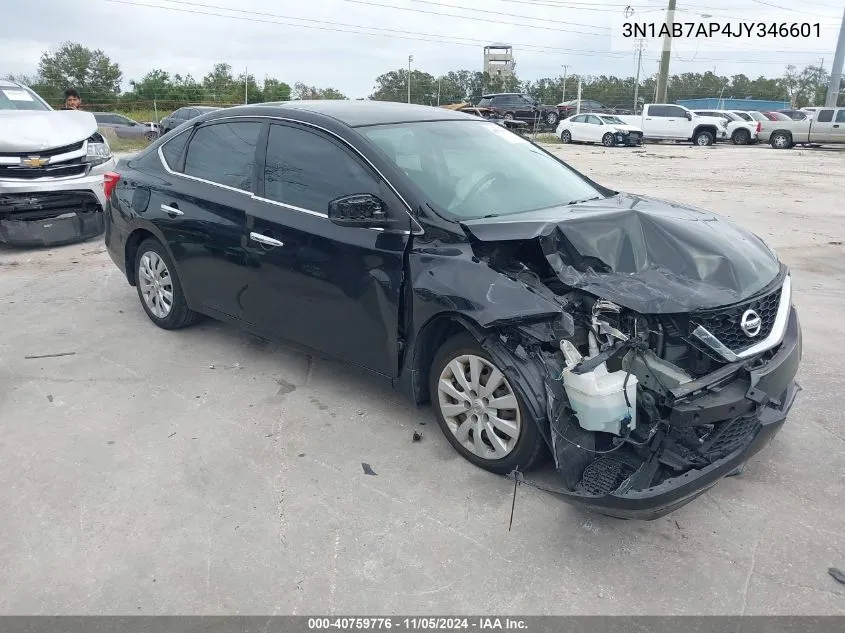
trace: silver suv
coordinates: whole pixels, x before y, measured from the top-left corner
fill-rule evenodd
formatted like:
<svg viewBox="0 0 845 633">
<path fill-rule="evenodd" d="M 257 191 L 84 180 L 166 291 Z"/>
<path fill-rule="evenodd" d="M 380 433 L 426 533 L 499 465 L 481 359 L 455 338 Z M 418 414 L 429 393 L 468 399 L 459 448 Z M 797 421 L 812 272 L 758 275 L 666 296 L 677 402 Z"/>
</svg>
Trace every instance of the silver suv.
<svg viewBox="0 0 845 633">
<path fill-rule="evenodd" d="M 97 123 L 92 113 L 80 111 L 56 111 L 32 90 L 19 83 L 0 79 L 0 242 L 21 245 L 54 245 L 84 240 L 102 233 L 109 188 L 116 182 L 111 173 L 116 164 L 108 143 L 97 131 Z"/>
</svg>

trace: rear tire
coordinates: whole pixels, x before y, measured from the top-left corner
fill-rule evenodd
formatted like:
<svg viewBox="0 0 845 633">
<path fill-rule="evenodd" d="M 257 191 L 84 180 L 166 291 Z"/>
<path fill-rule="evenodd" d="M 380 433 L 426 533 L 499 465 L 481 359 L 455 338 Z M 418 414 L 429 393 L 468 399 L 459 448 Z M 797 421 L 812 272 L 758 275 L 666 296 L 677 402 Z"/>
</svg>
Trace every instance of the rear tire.
<svg viewBox="0 0 845 633">
<path fill-rule="evenodd" d="M 507 474 L 516 469 L 527 470 L 538 460 L 545 443 L 520 394 L 471 335 L 463 332 L 447 340 L 438 351 L 430 368 L 429 381 L 429 392 L 436 419 L 448 441 L 458 453 L 474 465 L 497 474 Z"/>
<path fill-rule="evenodd" d="M 189 308 L 173 262 L 163 245 L 156 239 L 147 239 L 140 244 L 136 253 L 135 264 L 135 281 L 139 299 L 145 312 L 152 322 L 159 327 L 169 330 L 181 329 L 193 323 L 199 315 Z"/>
<path fill-rule="evenodd" d="M 568 130 L 563 130 L 561 134 L 561 139 L 562 143 L 567 144 L 571 143 L 572 141 L 571 132 Z"/>
<path fill-rule="evenodd" d="M 693 140 L 695 145 L 700 146 L 709 146 L 713 145 L 714 141 L 714 137 L 712 133 L 706 130 L 701 130 L 696 133 Z"/>
<path fill-rule="evenodd" d="M 511 112 L 505 112 L 503 116 L 504 119 L 507 120 L 514 120 L 514 114 Z"/>
<path fill-rule="evenodd" d="M 558 123 L 559 119 L 558 113 L 553 111 L 549 111 L 545 116 L 545 120 L 546 124 L 550 126 L 554 126 Z"/>
<path fill-rule="evenodd" d="M 744 129 L 740 129 L 735 131 L 732 137 L 732 141 L 734 145 L 745 145 L 750 144 L 751 136 L 749 131 Z"/>
<path fill-rule="evenodd" d="M 775 149 L 789 149 L 794 145 L 792 139 L 790 135 L 784 132 L 777 132 L 772 134 L 770 138 L 770 142 L 771 146 Z"/>
</svg>

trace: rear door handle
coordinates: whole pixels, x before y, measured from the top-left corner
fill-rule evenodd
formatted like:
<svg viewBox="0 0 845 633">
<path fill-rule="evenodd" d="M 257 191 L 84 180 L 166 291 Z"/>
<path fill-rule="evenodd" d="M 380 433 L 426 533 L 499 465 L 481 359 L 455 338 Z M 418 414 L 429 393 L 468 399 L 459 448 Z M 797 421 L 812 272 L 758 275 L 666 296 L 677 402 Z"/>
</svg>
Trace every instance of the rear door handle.
<svg viewBox="0 0 845 633">
<path fill-rule="evenodd" d="M 835 124 L 834 123 L 833 128 L 838 128 L 841 127 L 837 124 Z"/>
<path fill-rule="evenodd" d="M 284 245 L 281 241 L 256 232 L 250 232 L 250 239 L 265 245 L 277 247 L 280 247 Z"/>
<path fill-rule="evenodd" d="M 180 210 L 177 207 L 163 204 L 160 205 L 161 210 L 172 216 L 181 216 L 185 214 Z"/>
</svg>

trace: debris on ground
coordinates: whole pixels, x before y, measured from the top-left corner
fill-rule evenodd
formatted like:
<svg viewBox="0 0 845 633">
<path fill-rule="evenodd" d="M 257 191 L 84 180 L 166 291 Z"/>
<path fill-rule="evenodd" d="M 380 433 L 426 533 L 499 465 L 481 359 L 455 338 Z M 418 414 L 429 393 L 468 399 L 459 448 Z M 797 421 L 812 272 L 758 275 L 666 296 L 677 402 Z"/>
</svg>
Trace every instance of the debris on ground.
<svg viewBox="0 0 845 633">
<path fill-rule="evenodd" d="M 171 437 L 175 436 L 176 432 L 171 433 L 168 437 L 169 438 L 173 438 Z"/>
<path fill-rule="evenodd" d="M 368 463 L 362 463 L 362 466 L 364 474 L 369 475 L 376 476 L 377 474 L 371 467 Z"/>
<path fill-rule="evenodd" d="M 834 567 L 829 567 L 828 572 L 834 579 L 843 584 L 845 584 L 845 572 L 839 569 Z"/>
<path fill-rule="evenodd" d="M 412 441 L 415 442 L 420 442 L 423 437 L 423 436 L 420 432 L 416 431 L 414 431 L 412 437 Z"/>
<path fill-rule="evenodd" d="M 51 358 L 67 356 L 75 355 L 77 352 L 60 352 L 58 353 L 47 354 L 39 355 L 35 355 L 25 356 L 25 359 L 36 359 Z"/>
<path fill-rule="evenodd" d="M 49 402 L 53 402 L 54 399 L 52 395 L 50 394 L 49 394 L 45 397 L 47 398 Z"/>
</svg>

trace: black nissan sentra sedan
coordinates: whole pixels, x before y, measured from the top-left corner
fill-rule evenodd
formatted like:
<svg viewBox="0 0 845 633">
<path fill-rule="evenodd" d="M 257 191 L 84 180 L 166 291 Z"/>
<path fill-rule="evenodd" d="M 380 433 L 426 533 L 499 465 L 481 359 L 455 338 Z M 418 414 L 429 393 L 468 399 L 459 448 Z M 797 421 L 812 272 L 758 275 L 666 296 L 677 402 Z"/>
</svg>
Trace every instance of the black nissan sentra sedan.
<svg viewBox="0 0 845 633">
<path fill-rule="evenodd" d="M 694 499 L 724 476 L 734 474 L 779 431 L 799 389 L 794 380 L 801 356 L 801 332 L 792 300 L 790 273 L 762 239 L 705 210 L 618 192 L 590 180 L 532 142 L 490 121 L 440 108 L 364 101 L 304 101 L 229 108 L 194 118 L 118 167 L 119 179 L 109 199 L 105 237 L 111 257 L 137 291 L 142 308 L 158 327 L 177 330 L 204 315 L 241 326 L 263 337 L 294 341 L 385 377 L 414 403 L 430 402 L 443 433 L 457 452 L 478 467 L 530 481 L 524 474 L 544 453 L 552 456 L 560 482 L 549 493 L 613 516 L 654 519 Z"/>
</svg>

